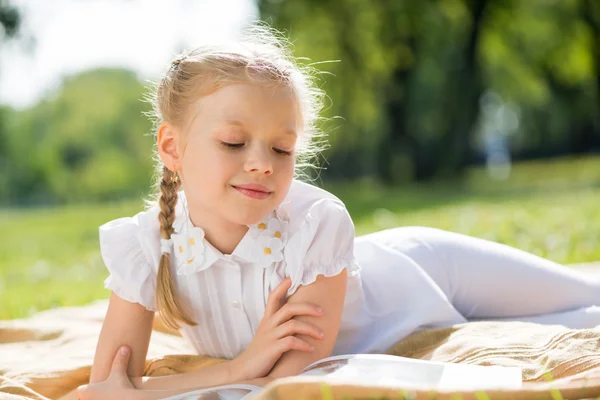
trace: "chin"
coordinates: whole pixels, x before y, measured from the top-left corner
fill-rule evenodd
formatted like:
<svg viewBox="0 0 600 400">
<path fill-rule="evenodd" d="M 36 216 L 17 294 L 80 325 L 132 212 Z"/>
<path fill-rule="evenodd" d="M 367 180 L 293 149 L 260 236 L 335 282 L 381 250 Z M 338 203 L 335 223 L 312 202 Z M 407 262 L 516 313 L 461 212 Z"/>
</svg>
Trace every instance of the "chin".
<svg viewBox="0 0 600 400">
<path fill-rule="evenodd" d="M 235 222 L 241 225 L 253 225 L 258 223 L 262 221 L 274 208 L 258 212 L 260 211 L 256 210 L 257 209 L 238 210 L 239 212 L 235 217 Z"/>
</svg>

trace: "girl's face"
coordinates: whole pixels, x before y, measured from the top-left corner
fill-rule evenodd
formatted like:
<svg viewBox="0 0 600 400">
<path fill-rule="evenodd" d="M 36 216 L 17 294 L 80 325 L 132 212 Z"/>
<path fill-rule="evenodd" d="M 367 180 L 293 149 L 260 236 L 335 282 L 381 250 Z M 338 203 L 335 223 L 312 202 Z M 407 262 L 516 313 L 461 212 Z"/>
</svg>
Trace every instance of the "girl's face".
<svg viewBox="0 0 600 400">
<path fill-rule="evenodd" d="M 294 175 L 296 140 L 302 129 L 302 123 L 295 98 L 288 87 L 247 84 L 231 84 L 203 98 L 190 106 L 189 122 L 178 146 L 182 155 L 180 174 L 191 212 L 197 217 L 195 223 L 210 223 L 214 218 L 241 225 L 248 225 L 256 223 L 282 203 L 289 189 Z"/>
</svg>

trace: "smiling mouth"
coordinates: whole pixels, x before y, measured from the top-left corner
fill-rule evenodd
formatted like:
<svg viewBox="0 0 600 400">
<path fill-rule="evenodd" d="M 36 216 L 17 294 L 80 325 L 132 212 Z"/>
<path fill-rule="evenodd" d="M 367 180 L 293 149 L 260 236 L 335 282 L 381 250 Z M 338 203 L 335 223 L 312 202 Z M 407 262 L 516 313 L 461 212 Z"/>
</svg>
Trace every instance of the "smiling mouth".
<svg viewBox="0 0 600 400">
<path fill-rule="evenodd" d="M 240 193 L 246 196 L 247 197 L 260 200 L 268 198 L 272 193 L 272 192 L 267 190 L 261 189 L 252 188 L 243 186 L 235 186 L 231 186 Z"/>
</svg>

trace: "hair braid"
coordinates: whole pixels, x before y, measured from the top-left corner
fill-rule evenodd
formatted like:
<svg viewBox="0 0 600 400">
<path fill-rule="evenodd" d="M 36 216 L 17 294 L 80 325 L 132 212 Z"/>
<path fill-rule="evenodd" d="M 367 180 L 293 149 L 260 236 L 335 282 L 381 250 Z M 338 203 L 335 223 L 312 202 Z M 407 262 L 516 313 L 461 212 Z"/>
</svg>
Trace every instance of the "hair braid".
<svg viewBox="0 0 600 400">
<path fill-rule="evenodd" d="M 165 325 L 170 328 L 176 330 L 178 329 L 177 320 L 194 327 L 196 323 L 188 317 L 181 307 L 176 296 L 171 272 L 170 253 L 162 253 L 158 269 L 156 294 L 157 302 L 157 307 Z M 160 224 L 160 234 L 162 239 L 170 239 L 173 232 L 173 223 L 175 219 L 175 209 L 178 198 L 178 190 L 181 184 L 176 173 L 163 166 L 162 178 L 160 182 L 160 192 L 159 201 L 160 211 L 158 217 Z"/>
</svg>

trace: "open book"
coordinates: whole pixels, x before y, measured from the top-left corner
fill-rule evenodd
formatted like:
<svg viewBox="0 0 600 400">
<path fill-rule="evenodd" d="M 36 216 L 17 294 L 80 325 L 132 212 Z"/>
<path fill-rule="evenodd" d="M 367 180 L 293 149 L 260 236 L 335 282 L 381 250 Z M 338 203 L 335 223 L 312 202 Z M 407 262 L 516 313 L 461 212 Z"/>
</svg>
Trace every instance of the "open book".
<svg viewBox="0 0 600 400">
<path fill-rule="evenodd" d="M 436 362 L 389 355 L 363 354 L 331 356 L 308 366 L 301 372 L 300 376 L 317 376 L 326 377 L 327 381 L 372 386 L 400 387 L 404 389 L 472 390 L 509 389 L 520 389 L 522 384 L 522 373 L 520 368 L 516 367 L 484 366 Z M 191 391 L 183 394 L 169 397 L 163 400 L 239 400 L 250 397 L 263 389 L 257 386 L 233 384 Z"/>
</svg>

